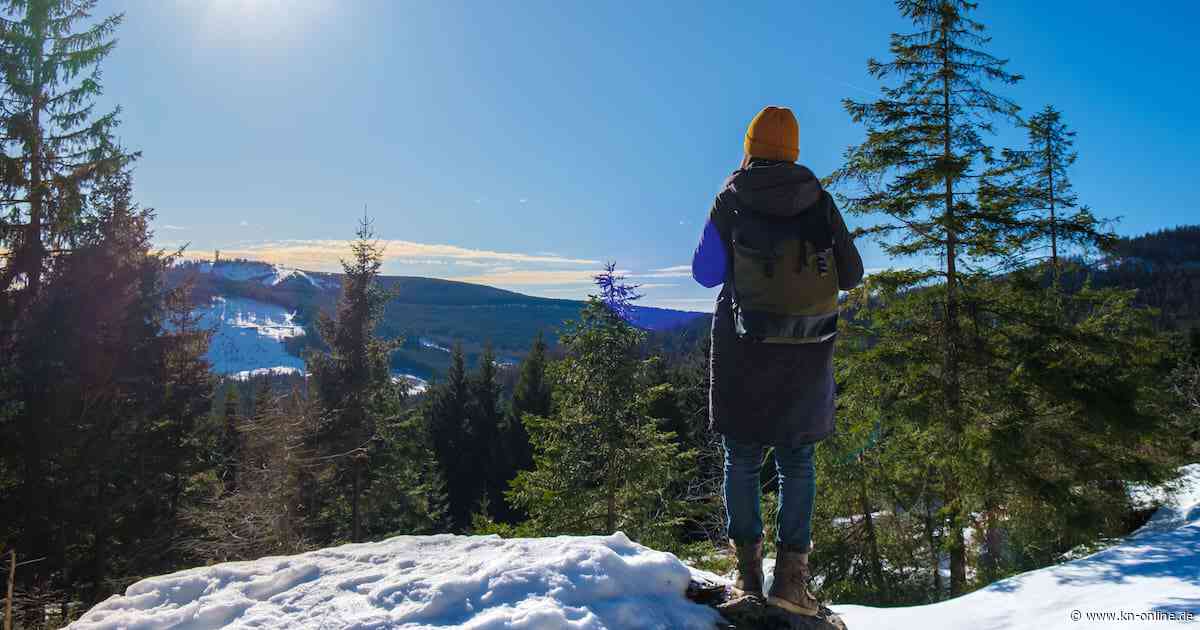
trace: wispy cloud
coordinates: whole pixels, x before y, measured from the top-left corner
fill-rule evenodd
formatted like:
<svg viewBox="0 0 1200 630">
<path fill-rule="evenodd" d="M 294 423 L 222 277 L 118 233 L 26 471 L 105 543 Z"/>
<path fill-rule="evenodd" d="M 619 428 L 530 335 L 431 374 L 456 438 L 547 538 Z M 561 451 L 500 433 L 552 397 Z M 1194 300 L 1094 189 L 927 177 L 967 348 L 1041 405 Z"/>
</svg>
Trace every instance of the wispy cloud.
<svg viewBox="0 0 1200 630">
<path fill-rule="evenodd" d="M 598 265 L 600 261 L 556 255 L 547 255 L 477 249 L 445 244 L 433 244 L 399 240 L 379 240 L 382 247 L 385 264 L 412 265 L 459 265 L 483 268 L 507 264 Z M 223 256 L 247 258 L 316 271 L 340 271 L 340 260 L 350 256 L 350 241 L 329 239 L 306 240 L 285 240 L 248 243 L 222 248 Z"/>
<path fill-rule="evenodd" d="M 159 225 L 154 227 L 162 230 L 171 231 L 180 231 L 189 229 L 188 227 L 169 224 Z"/>
<path fill-rule="evenodd" d="M 449 279 L 467 282 L 497 286 L 529 286 L 568 285 L 591 286 L 595 275 L 600 273 L 601 269 L 587 270 L 550 270 L 528 269 L 514 269 L 496 272 L 488 272 L 480 274 L 454 277 Z M 621 271 L 617 273 L 628 273 Z"/>
<path fill-rule="evenodd" d="M 691 276 L 691 264 L 687 265 L 679 265 L 651 270 L 647 272 L 643 272 L 635 274 L 636 277 L 643 278 L 682 278 Z"/>
</svg>

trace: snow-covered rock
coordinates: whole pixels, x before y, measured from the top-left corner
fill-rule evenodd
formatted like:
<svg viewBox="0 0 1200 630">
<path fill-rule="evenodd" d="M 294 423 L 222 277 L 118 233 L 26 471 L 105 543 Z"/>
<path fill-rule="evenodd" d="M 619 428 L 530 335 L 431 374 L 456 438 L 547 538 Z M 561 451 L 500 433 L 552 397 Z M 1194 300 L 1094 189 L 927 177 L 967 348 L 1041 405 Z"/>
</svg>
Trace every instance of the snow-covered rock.
<svg viewBox="0 0 1200 630">
<path fill-rule="evenodd" d="M 142 580 L 92 608 L 69 628 L 78 630 L 250 628 L 411 629 L 452 627 L 470 629 L 664 629 L 713 628 L 720 618 L 713 609 L 687 601 L 684 595 L 692 572 L 673 555 L 644 548 L 619 533 L 605 537 L 564 537 L 533 539 L 504 539 L 494 536 L 401 536 L 378 542 L 345 545 L 296 555 L 214 565 Z"/>
<path fill-rule="evenodd" d="M 850 628 L 918 628 L 925 630 L 969 628 L 979 630 L 1075 630 L 1083 628 L 1147 628 L 1200 627 L 1200 463 L 1183 467 L 1176 494 L 1150 493 L 1164 503 L 1147 524 L 1115 546 L 1077 560 L 1021 574 L 957 598 L 925 606 L 878 608 L 850 605 L 832 606 Z M 1193 621 L 1179 621 L 1190 614 Z"/>
</svg>

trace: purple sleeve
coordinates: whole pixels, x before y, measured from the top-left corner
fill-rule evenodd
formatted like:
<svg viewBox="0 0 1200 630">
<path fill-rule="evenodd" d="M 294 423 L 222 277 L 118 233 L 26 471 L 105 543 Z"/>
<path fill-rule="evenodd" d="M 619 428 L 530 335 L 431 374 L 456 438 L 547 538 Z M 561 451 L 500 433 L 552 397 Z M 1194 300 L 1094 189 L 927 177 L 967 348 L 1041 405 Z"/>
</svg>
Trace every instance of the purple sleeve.
<svg viewBox="0 0 1200 630">
<path fill-rule="evenodd" d="M 710 218 L 706 224 L 700 241 L 694 253 L 692 264 L 692 271 L 694 279 L 700 284 L 706 287 L 711 288 L 723 283 L 725 279 L 728 257 L 724 244 L 717 229 Z"/>
</svg>

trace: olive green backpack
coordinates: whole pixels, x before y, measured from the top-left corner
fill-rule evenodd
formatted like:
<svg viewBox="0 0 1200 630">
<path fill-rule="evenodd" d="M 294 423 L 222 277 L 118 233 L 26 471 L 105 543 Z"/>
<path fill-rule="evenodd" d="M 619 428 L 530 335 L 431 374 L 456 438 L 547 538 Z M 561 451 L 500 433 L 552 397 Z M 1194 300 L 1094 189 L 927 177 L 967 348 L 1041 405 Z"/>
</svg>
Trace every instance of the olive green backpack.
<svg viewBox="0 0 1200 630">
<path fill-rule="evenodd" d="M 822 193 L 821 200 L 795 216 L 770 215 L 747 209 L 732 210 L 733 309 L 735 329 L 739 337 L 761 342 L 796 344 L 825 342 L 836 335 L 839 309 L 837 271 L 833 253 L 833 231 L 829 221 L 829 193 Z"/>
</svg>

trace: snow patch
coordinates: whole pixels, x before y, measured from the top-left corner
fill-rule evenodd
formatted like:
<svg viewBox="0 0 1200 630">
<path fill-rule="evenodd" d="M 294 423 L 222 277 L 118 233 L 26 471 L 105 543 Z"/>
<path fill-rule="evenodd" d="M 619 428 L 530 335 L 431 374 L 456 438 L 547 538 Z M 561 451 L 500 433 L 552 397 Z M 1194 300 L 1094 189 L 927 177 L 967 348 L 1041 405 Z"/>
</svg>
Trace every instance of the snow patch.
<svg viewBox="0 0 1200 630">
<path fill-rule="evenodd" d="M 393 373 L 390 380 L 394 383 L 406 382 L 409 386 L 407 390 L 409 394 L 417 394 L 427 392 L 429 385 L 428 381 L 415 375 L 404 373 Z"/>
<path fill-rule="evenodd" d="M 185 628 L 418 628 L 460 627 L 475 630 L 566 628 L 582 630 L 660 628 L 713 628 L 720 619 L 715 610 L 689 602 L 683 597 L 692 572 L 673 555 L 644 548 L 618 533 L 611 536 L 504 539 L 494 536 L 401 536 L 377 542 L 344 545 L 289 557 L 275 556 L 247 562 L 224 563 L 142 580 L 94 607 L 69 627 L 77 630 Z"/>
<path fill-rule="evenodd" d="M 228 375 L 235 380 L 247 380 L 253 377 L 264 376 L 277 376 L 291 374 L 300 374 L 305 373 L 301 369 L 293 367 L 279 366 L 267 368 L 258 368 L 250 370 L 244 370 Z"/>
<path fill-rule="evenodd" d="M 1080 628 L 1165 628 L 1200 623 L 1200 463 L 1183 467 L 1175 492 L 1148 492 L 1164 503 L 1147 523 L 1119 544 L 1083 558 L 1021 574 L 957 598 L 925 606 L 882 608 L 840 604 L 832 607 L 851 628 L 921 628 L 927 630 L 970 628 L 981 630 L 1013 630 L 1031 628 L 1042 630 L 1072 630 Z M 1190 612 L 1197 621 L 1192 623 L 1168 620 L 1171 613 L 1178 617 Z M 1113 614 L 1111 621 L 1087 617 L 1088 613 Z M 1121 614 L 1141 614 L 1143 618 L 1121 619 Z"/>
<path fill-rule="evenodd" d="M 447 347 L 439 345 L 434 341 L 423 337 L 418 340 L 421 346 L 442 351 L 447 353 L 451 352 L 451 349 Z"/>
<path fill-rule="evenodd" d="M 286 353 L 283 343 L 285 339 L 304 334 L 303 328 L 294 321 L 295 313 L 280 306 L 246 298 L 215 296 L 207 306 L 196 309 L 202 327 L 214 330 L 207 357 L 216 373 L 249 376 L 257 371 L 264 370 L 300 371 L 304 369 L 303 359 Z"/>
<path fill-rule="evenodd" d="M 293 278 L 300 279 L 319 289 L 324 288 L 330 288 L 328 281 L 323 282 L 301 270 L 293 268 L 278 266 L 266 262 L 234 260 L 232 261 L 202 262 L 197 265 L 197 270 L 201 273 L 206 273 L 219 276 L 236 281 L 255 281 L 267 286 L 274 286 Z"/>
</svg>

